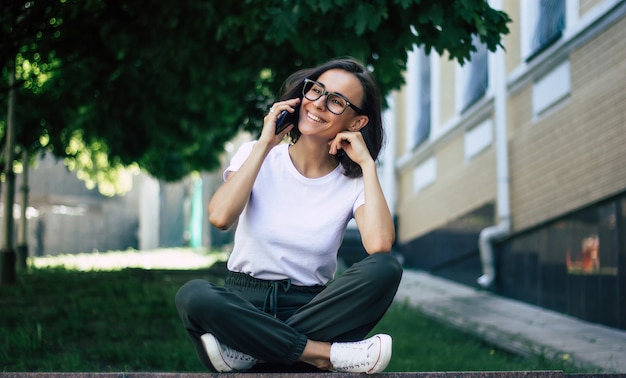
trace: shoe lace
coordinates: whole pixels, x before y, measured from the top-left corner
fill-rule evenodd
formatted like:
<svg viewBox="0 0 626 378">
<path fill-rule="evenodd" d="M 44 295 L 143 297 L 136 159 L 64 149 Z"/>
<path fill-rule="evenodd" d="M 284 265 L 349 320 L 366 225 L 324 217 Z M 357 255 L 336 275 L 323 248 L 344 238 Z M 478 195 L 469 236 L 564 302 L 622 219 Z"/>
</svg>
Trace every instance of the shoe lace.
<svg viewBox="0 0 626 378">
<path fill-rule="evenodd" d="M 333 361 L 334 367 L 336 368 L 347 369 L 368 366 L 373 362 L 370 357 L 370 350 L 375 344 L 364 340 L 359 342 L 348 343 L 341 345 L 336 356 L 337 361 Z"/>
<path fill-rule="evenodd" d="M 238 360 L 246 362 L 252 362 L 256 360 L 255 358 L 242 352 L 236 350 L 226 345 L 222 344 L 222 348 L 224 355 L 228 358 L 232 360 Z"/>
</svg>

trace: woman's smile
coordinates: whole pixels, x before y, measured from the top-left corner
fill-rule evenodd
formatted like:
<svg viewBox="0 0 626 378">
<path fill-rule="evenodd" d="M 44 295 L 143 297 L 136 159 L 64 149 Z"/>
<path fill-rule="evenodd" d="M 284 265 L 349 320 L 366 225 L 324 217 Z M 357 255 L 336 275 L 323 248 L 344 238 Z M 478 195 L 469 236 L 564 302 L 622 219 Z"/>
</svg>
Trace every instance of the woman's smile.
<svg viewBox="0 0 626 378">
<path fill-rule="evenodd" d="M 319 117 L 307 111 L 306 110 L 306 114 L 307 118 L 317 123 L 325 123 L 326 121 Z"/>
</svg>

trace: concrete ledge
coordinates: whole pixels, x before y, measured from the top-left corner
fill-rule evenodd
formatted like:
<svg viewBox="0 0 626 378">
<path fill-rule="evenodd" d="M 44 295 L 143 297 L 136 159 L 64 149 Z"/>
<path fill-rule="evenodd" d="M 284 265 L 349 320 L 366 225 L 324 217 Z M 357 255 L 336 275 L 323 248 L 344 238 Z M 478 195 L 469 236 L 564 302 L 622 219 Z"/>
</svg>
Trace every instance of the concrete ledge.
<svg viewBox="0 0 626 378">
<path fill-rule="evenodd" d="M 52 373 L 6 372 L 0 373 L 0 378 L 204 378 L 217 377 L 240 378 L 287 378 L 296 376 L 300 378 L 355 378 L 374 377 L 397 378 L 590 378 L 594 377 L 603 378 L 626 378 L 626 374 L 565 374 L 561 371 L 504 371 L 502 372 L 402 372 L 396 373 L 390 372 L 370 375 L 351 373 L 234 373 L 171 373 L 149 372 L 111 373 L 83 372 Z"/>
</svg>

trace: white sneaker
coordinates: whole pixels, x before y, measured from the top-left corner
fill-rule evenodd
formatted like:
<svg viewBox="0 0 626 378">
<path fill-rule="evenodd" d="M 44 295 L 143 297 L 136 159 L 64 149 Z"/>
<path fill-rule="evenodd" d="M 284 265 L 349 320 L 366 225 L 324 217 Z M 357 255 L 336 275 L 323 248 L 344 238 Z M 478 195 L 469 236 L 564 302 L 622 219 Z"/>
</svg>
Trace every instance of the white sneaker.
<svg viewBox="0 0 626 378">
<path fill-rule="evenodd" d="M 241 352 L 240 352 L 220 343 L 212 334 L 208 333 L 201 336 L 201 339 L 213 367 L 219 372 L 227 372 L 251 369 L 256 363 L 257 359 Z"/>
<path fill-rule="evenodd" d="M 330 359 L 335 371 L 342 372 L 365 373 L 370 374 L 382 372 L 387 366 L 390 361 L 392 352 L 392 339 L 389 335 L 383 334 L 377 334 L 365 340 L 357 342 L 353 342 L 333 343 L 331 346 Z"/>
</svg>

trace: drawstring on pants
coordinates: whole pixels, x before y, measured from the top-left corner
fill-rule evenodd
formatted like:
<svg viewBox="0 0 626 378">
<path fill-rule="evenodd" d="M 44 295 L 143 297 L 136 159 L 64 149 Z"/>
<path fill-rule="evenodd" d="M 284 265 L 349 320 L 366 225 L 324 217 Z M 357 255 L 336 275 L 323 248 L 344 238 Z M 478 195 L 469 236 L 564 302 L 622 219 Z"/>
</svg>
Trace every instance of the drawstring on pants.
<svg viewBox="0 0 626 378">
<path fill-rule="evenodd" d="M 287 278 L 288 279 L 277 281 L 270 281 L 269 280 L 270 284 L 266 291 L 266 294 L 263 307 L 263 311 L 266 312 L 268 303 L 269 300 L 269 310 L 271 314 L 275 317 L 277 316 L 278 306 L 278 291 L 281 287 L 285 293 L 290 289 L 291 285 L 291 279 Z"/>
<path fill-rule="evenodd" d="M 306 286 L 293 285 L 290 278 L 279 280 L 266 280 L 255 278 L 246 274 L 231 271 L 226 279 L 226 286 L 237 288 L 244 290 L 255 290 L 264 293 L 262 311 L 277 317 L 279 308 L 278 303 L 279 295 L 282 289 L 282 293 L 293 292 L 311 293 L 316 294 L 322 291 L 326 287 L 322 285 Z"/>
</svg>

